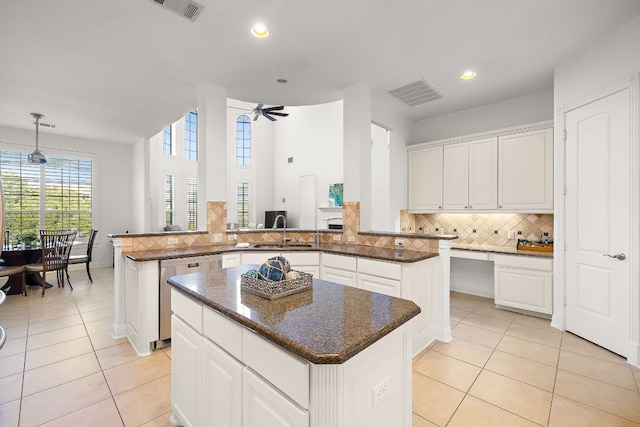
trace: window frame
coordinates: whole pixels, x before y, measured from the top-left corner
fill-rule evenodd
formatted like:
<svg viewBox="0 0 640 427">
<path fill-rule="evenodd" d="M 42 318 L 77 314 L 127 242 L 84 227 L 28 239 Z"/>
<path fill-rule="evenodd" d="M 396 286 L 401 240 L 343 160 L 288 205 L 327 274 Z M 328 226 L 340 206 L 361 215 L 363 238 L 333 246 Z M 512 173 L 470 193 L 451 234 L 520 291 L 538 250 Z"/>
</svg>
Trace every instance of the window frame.
<svg viewBox="0 0 640 427">
<path fill-rule="evenodd" d="M 251 134 L 252 132 L 250 119 L 247 115 L 243 114 L 236 117 L 236 129 L 235 160 L 235 165 L 238 167 L 252 167 L 252 153 Z M 245 124 L 248 125 L 248 130 L 245 129 Z M 238 155 L 241 150 L 242 154 Z M 243 162 L 239 162 L 240 158 Z M 243 129 L 240 129 L 241 125 Z"/>
<path fill-rule="evenodd" d="M 175 225 L 176 218 L 175 205 L 175 175 L 172 173 L 165 173 L 164 184 L 164 218 L 165 226 Z"/>
<path fill-rule="evenodd" d="M 184 156 L 185 160 L 196 161 L 198 160 L 198 115 L 197 108 L 194 108 L 193 110 L 186 114 L 184 119 L 185 123 L 184 128 Z M 196 136 L 193 139 L 189 136 Z M 191 128 L 195 126 L 195 129 Z"/>
<path fill-rule="evenodd" d="M 197 230 L 198 226 L 198 208 L 197 204 L 198 198 L 198 181 L 197 177 L 187 177 L 186 182 L 186 195 L 187 201 L 186 222 L 186 226 L 187 230 Z M 195 187 L 195 193 L 194 200 L 191 200 L 191 186 Z"/>
<path fill-rule="evenodd" d="M 175 133 L 174 124 L 170 124 L 164 128 L 162 132 L 163 154 L 170 156 L 175 156 L 175 150 L 176 152 L 175 143 Z M 167 145 L 167 129 L 169 136 L 169 142 Z M 169 151 L 166 151 L 168 147 Z"/>
<path fill-rule="evenodd" d="M 246 228 L 249 226 L 251 211 L 250 213 L 251 205 L 251 185 L 249 181 L 245 180 L 241 180 L 237 182 L 236 189 L 236 209 L 238 226 L 241 228 Z M 243 193 L 242 204 L 241 201 L 241 188 Z"/>
</svg>

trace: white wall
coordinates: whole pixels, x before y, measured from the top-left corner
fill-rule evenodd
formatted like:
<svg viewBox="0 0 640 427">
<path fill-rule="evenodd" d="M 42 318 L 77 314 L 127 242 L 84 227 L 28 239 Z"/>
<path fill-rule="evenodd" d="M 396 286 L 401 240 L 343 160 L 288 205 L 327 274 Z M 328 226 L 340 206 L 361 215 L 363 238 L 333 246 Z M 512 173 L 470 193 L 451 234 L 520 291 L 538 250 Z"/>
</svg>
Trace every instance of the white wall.
<svg viewBox="0 0 640 427">
<path fill-rule="evenodd" d="M 371 230 L 391 231 L 392 227 L 390 213 L 390 148 L 389 139 L 390 131 L 373 123 L 371 126 L 371 192 L 372 196 L 371 217 Z"/>
<path fill-rule="evenodd" d="M 534 93 L 461 111 L 426 119 L 416 122 L 414 135 L 411 144 L 420 143 L 509 127 L 553 119 L 554 115 L 553 104 L 553 89 Z"/>
<path fill-rule="evenodd" d="M 628 23 L 582 51 L 560 63 L 554 70 L 554 107 L 559 107 L 606 88 L 627 78 L 633 73 L 640 72 L 640 15 Z"/>
<path fill-rule="evenodd" d="M 392 228 L 387 231 L 400 231 L 400 209 L 406 209 L 407 203 L 407 160 L 406 147 L 413 139 L 415 122 L 396 112 L 391 110 L 379 102 L 374 98 L 372 101 L 372 122 L 390 131 L 390 211 Z"/>
<path fill-rule="evenodd" d="M 132 196 L 132 175 L 131 164 L 127 160 L 131 158 L 133 147 L 128 145 L 56 135 L 55 130 L 51 131 L 40 130 L 39 142 L 41 151 L 47 155 L 73 155 L 92 159 L 94 192 L 93 207 L 93 227 L 99 231 L 94 248 L 92 266 L 110 266 L 112 262 L 112 246 L 107 235 L 113 233 L 122 233 L 131 229 L 133 225 L 131 204 Z M 3 148 L 27 153 L 33 151 L 35 140 L 35 129 L 30 131 L 4 127 L 0 127 L 0 144 Z"/>
<path fill-rule="evenodd" d="M 302 175 L 317 174 L 317 206 L 328 206 L 328 193 L 330 184 L 343 182 L 343 104 L 341 100 L 331 103 L 311 106 L 289 107 L 286 110 L 291 116 L 273 123 L 274 139 L 272 154 L 273 162 L 273 196 L 271 209 L 288 211 L 288 227 L 298 227 L 299 195 L 299 177 Z M 288 163 L 288 157 L 293 157 L 293 163 Z M 322 228 L 326 228 L 326 223 L 318 225 Z"/>
</svg>

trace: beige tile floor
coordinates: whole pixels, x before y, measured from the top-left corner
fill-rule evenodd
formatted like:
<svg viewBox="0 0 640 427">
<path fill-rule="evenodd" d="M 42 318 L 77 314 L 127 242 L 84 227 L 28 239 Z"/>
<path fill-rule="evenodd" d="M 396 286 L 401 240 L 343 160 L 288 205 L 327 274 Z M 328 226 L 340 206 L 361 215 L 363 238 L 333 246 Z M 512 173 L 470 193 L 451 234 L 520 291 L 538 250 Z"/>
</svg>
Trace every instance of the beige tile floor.
<svg viewBox="0 0 640 427">
<path fill-rule="evenodd" d="M 449 343 L 437 342 L 413 360 L 413 406 L 415 427 L 446 426 L 454 427 L 465 426 L 574 426 L 579 427 L 640 426 L 640 370 L 628 365 L 625 359 L 569 333 L 564 333 L 551 328 L 548 320 L 514 313 L 494 308 L 492 300 L 458 293 L 451 293 L 451 321 L 453 340 Z"/>
<path fill-rule="evenodd" d="M 556 331 L 544 320 L 495 309 L 489 299 L 453 293 L 451 314 L 454 340 L 450 343 L 436 343 L 414 360 L 414 426 L 640 426 L 640 370 L 630 367 L 624 359 L 570 334 Z M 10 295 L 0 309 L 0 324 L 7 330 L 8 340 L 0 352 L 0 426 L 167 426 L 170 413 L 170 348 L 162 349 L 145 358 L 137 358 L 126 340 L 113 340 L 110 335 L 113 303 L 113 269 L 92 269 L 94 283 L 90 285 L 83 270 L 71 271 L 74 289 L 53 287 L 42 299 L 34 287 L 28 297 Z"/>
</svg>

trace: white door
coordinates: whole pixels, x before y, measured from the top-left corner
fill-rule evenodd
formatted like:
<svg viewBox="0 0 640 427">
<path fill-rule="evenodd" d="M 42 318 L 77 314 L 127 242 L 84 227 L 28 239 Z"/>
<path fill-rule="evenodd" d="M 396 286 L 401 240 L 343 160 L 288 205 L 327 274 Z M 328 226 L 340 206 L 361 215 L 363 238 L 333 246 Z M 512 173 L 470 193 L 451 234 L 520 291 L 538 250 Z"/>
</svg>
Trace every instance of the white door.
<svg viewBox="0 0 640 427">
<path fill-rule="evenodd" d="M 624 90 L 566 113 L 566 245 L 566 314 L 567 330 L 623 356 L 628 354 L 629 297 L 630 281 L 629 260 L 624 257 L 630 253 L 630 150 L 629 127 L 629 90 Z"/>
</svg>

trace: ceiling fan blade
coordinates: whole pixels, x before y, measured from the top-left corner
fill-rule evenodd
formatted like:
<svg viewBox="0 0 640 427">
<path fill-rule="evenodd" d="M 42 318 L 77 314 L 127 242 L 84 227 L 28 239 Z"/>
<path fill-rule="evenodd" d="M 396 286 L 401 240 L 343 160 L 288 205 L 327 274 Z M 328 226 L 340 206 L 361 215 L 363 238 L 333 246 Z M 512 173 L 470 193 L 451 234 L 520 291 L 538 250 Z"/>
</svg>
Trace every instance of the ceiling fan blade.
<svg viewBox="0 0 640 427">
<path fill-rule="evenodd" d="M 257 113 L 254 118 L 253 121 L 256 121 L 260 115 L 261 114 Z"/>
<path fill-rule="evenodd" d="M 277 116 L 286 117 L 290 114 L 286 113 L 272 112 L 268 112 L 268 114 L 269 114 Z"/>
<path fill-rule="evenodd" d="M 270 120 L 271 121 L 277 121 L 277 119 L 271 116 L 267 113 L 263 113 L 263 116 Z"/>
<path fill-rule="evenodd" d="M 258 104 L 254 110 L 262 111 L 263 107 L 264 104 Z"/>
<path fill-rule="evenodd" d="M 270 107 L 262 109 L 265 111 L 271 112 L 272 111 L 276 111 L 283 110 L 284 108 L 284 106 L 273 106 L 275 107 Z"/>
</svg>

